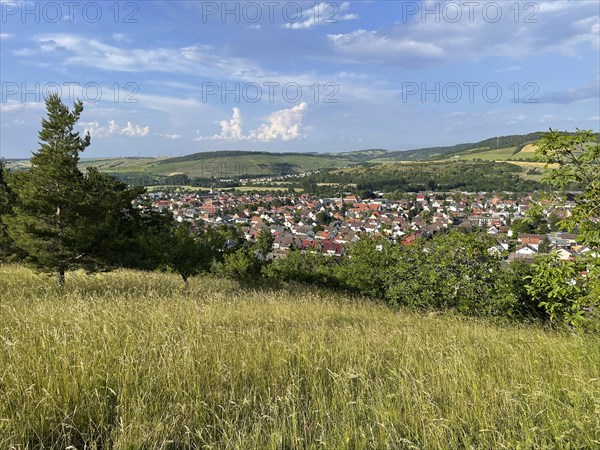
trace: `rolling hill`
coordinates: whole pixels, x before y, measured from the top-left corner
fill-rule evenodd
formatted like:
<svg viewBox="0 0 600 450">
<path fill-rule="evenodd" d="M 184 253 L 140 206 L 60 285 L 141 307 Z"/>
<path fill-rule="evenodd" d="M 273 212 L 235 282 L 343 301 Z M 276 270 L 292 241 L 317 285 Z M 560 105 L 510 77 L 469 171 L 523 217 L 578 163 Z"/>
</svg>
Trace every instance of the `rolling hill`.
<svg viewBox="0 0 600 450">
<path fill-rule="evenodd" d="M 143 175 L 151 185 L 152 179 L 179 176 L 194 178 L 216 178 L 223 179 L 274 176 L 312 172 L 327 169 L 393 162 L 407 162 L 461 160 L 508 161 L 516 164 L 533 163 L 535 151 L 532 143 L 541 137 L 542 131 L 521 135 L 513 135 L 494 137 L 477 142 L 438 147 L 430 147 L 404 151 L 394 151 L 383 149 L 368 149 L 356 151 L 320 153 L 314 152 L 300 152 L 280 153 L 261 151 L 248 151 L 230 150 L 201 152 L 173 158 L 153 157 L 82 158 L 80 166 L 84 168 L 93 166 L 104 172 L 124 176 L 131 175 L 139 179 Z M 29 160 L 22 160 L 7 160 L 8 166 L 14 170 L 27 169 Z"/>
</svg>

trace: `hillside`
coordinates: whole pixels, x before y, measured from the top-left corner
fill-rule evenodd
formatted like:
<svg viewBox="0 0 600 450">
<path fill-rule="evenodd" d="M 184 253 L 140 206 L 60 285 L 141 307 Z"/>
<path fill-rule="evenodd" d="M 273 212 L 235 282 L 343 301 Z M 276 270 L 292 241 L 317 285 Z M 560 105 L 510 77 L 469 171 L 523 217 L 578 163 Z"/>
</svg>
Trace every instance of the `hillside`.
<svg viewBox="0 0 600 450">
<path fill-rule="evenodd" d="M 469 161 L 452 160 L 448 161 L 418 162 L 405 163 L 395 162 L 358 166 L 322 173 L 314 174 L 303 179 L 303 186 L 305 190 L 315 190 L 311 186 L 327 183 L 332 183 L 336 185 L 355 185 L 359 191 L 408 192 L 414 192 L 428 190 L 438 190 L 443 191 L 456 190 L 473 192 L 484 191 L 499 191 L 526 192 L 538 189 L 542 186 L 536 181 L 528 178 L 526 171 L 517 165 L 506 162 L 485 161 L 476 163 Z"/>
<path fill-rule="evenodd" d="M 261 176 L 291 174 L 345 166 L 355 164 L 356 160 L 349 157 L 329 154 L 285 153 L 253 152 L 227 152 L 216 152 L 198 153 L 179 158 L 161 160 L 149 167 L 152 172 L 161 175 L 183 174 L 192 177 L 208 178 L 213 176 L 224 178 Z"/>
<path fill-rule="evenodd" d="M 466 143 L 443 147 L 433 147 L 404 151 L 389 152 L 380 158 L 372 160 L 372 162 L 385 161 L 416 161 L 432 159 L 443 159 L 459 155 L 477 152 L 482 152 L 495 150 L 509 147 L 513 148 L 536 141 L 541 137 L 542 132 L 536 132 L 523 135 L 514 135 L 495 137 L 490 138 L 474 143 Z"/>
<path fill-rule="evenodd" d="M 383 149 L 368 149 L 356 151 L 331 153 L 301 152 L 280 153 L 260 151 L 245 151 L 233 150 L 201 152 L 174 158 L 157 157 L 82 158 L 80 164 L 82 168 L 93 166 L 104 172 L 118 175 L 129 181 L 146 182 L 150 184 L 167 182 L 164 177 L 182 175 L 191 178 L 219 178 L 223 179 L 297 174 L 335 168 L 394 162 L 407 162 L 457 160 L 471 160 L 525 162 L 533 163 L 535 151 L 532 145 L 541 135 L 541 131 L 524 135 L 512 135 L 489 138 L 475 143 L 466 143 L 443 147 L 433 147 L 404 151 L 391 151 Z M 28 167 L 28 160 L 8 160 L 9 168 L 20 170 Z"/>
<path fill-rule="evenodd" d="M 600 388 L 597 370 L 600 360 L 598 336 L 574 336 L 527 326 L 501 325 L 443 315 L 419 315 L 300 286 L 280 291 L 246 290 L 231 282 L 209 278 L 194 278 L 188 293 L 182 295 L 176 276 L 123 271 L 92 276 L 70 273 L 64 293 L 59 293 L 46 279 L 21 268 L 0 266 L 0 304 L 2 308 L 0 335 L 0 431 L 0 448 L 204 448 L 312 448 L 323 444 L 328 448 L 594 448 L 600 441 L 597 411 L 600 407 Z"/>
</svg>

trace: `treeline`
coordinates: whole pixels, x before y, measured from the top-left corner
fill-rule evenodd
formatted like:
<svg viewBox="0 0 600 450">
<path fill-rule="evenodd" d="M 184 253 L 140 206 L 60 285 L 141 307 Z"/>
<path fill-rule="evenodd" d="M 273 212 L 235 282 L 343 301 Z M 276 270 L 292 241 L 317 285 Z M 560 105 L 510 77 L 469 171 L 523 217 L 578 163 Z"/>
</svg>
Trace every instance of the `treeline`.
<svg viewBox="0 0 600 450">
<path fill-rule="evenodd" d="M 240 182 L 236 180 L 225 180 L 213 177 L 190 177 L 184 174 L 170 175 L 171 176 L 153 174 L 146 172 L 103 172 L 117 180 L 132 186 L 183 186 L 204 187 L 225 188 L 240 187 Z"/>
<path fill-rule="evenodd" d="M 543 184 L 537 181 L 524 179 L 520 175 L 524 169 L 516 165 L 508 163 L 456 161 L 452 162 L 421 164 L 394 164 L 378 165 L 357 169 L 330 171 L 313 174 L 302 180 L 302 187 L 308 192 L 319 191 L 318 183 L 335 183 L 341 185 L 355 185 L 358 191 L 410 192 L 429 191 L 447 191 L 454 190 L 474 192 L 493 191 L 528 192 L 544 188 Z"/>
</svg>

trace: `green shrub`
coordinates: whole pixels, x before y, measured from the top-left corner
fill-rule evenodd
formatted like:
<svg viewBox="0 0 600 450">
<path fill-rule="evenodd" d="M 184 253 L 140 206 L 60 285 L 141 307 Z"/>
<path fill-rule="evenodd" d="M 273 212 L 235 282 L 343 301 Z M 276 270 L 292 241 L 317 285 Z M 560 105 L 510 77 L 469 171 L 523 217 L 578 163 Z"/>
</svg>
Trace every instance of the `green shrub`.
<svg viewBox="0 0 600 450">
<path fill-rule="evenodd" d="M 543 309 L 552 322 L 563 322 L 572 326 L 580 326 L 585 319 L 585 308 L 590 306 L 589 302 L 587 280 L 582 276 L 585 266 L 580 262 L 567 261 L 559 260 L 556 255 L 540 256 L 533 265 L 534 273 L 529 278 L 527 290 L 533 301 L 538 303 Z"/>
</svg>

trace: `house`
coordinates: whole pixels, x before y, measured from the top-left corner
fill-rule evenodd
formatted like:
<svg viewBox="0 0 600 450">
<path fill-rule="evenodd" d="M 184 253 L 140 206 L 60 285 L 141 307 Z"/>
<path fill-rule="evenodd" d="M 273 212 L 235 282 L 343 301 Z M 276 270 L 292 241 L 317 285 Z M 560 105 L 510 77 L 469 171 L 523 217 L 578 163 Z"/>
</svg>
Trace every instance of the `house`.
<svg viewBox="0 0 600 450">
<path fill-rule="evenodd" d="M 561 260 L 567 261 L 570 260 L 574 260 L 575 258 L 575 254 L 573 251 L 566 249 L 562 248 L 558 248 L 560 249 L 554 250 L 554 252 L 558 257 Z"/>
<path fill-rule="evenodd" d="M 344 247 L 340 244 L 330 241 L 323 241 L 322 246 L 322 252 L 324 255 L 331 256 L 342 256 L 344 253 Z"/>
<path fill-rule="evenodd" d="M 492 226 L 487 229 L 487 234 L 492 235 L 497 235 L 499 234 L 499 230 L 496 226 Z"/>
<path fill-rule="evenodd" d="M 520 245 L 514 252 L 509 255 L 509 261 L 519 260 L 532 261 L 537 254 L 536 250 L 530 246 L 526 245 Z"/>
<path fill-rule="evenodd" d="M 533 245 L 537 246 L 544 240 L 545 236 L 546 235 L 534 234 L 527 234 L 519 233 L 518 236 L 518 242 L 524 245 Z"/>
</svg>

